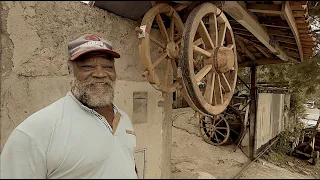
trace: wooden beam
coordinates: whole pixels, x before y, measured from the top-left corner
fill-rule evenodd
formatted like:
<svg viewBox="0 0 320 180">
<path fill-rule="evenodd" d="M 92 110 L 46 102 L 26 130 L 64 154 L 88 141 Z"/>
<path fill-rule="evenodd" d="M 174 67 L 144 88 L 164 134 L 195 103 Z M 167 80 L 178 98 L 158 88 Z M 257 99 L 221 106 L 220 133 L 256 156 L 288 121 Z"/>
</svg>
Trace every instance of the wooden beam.
<svg viewBox="0 0 320 180">
<path fill-rule="evenodd" d="M 243 26 L 249 31 L 266 47 L 273 53 L 280 58 L 280 59 L 285 61 L 292 60 L 292 58 L 289 58 L 281 48 L 276 43 L 271 45 L 270 42 L 271 39 L 268 34 L 265 28 L 256 20 L 257 18 L 250 12 L 239 4 L 238 2 L 234 1 L 225 1 L 224 7 L 223 7 L 225 12 L 233 18 L 239 23 Z"/>
<path fill-rule="evenodd" d="M 247 54 L 251 60 L 255 60 L 256 59 L 254 55 L 252 54 L 250 50 L 245 47 L 247 46 L 243 43 L 244 42 L 240 40 L 242 39 L 236 39 L 236 43 L 240 46 L 243 51 L 243 52 Z"/>
<path fill-rule="evenodd" d="M 296 17 L 306 17 L 307 16 L 307 12 L 305 11 L 292 11 L 293 16 Z"/>
<path fill-rule="evenodd" d="M 295 38 L 296 44 L 298 48 L 300 56 L 300 60 L 302 63 L 303 59 L 303 55 L 302 48 L 299 35 L 298 29 L 296 24 L 295 19 L 293 15 L 292 10 L 291 10 L 289 1 L 287 1 L 282 4 L 282 9 L 281 11 L 286 20 L 290 27 L 291 31 L 292 31 Z"/>
<path fill-rule="evenodd" d="M 301 2 L 297 1 L 291 1 L 290 4 L 292 10 L 304 10 L 302 11 L 306 10 L 307 6 L 308 5 L 302 5 Z"/>
<path fill-rule="evenodd" d="M 292 44 L 296 44 L 296 40 L 295 39 L 283 37 L 277 36 L 278 37 L 274 37 L 274 40 L 286 43 Z"/>
<path fill-rule="evenodd" d="M 303 17 L 295 17 L 296 23 L 305 23 L 305 24 L 309 22 Z"/>
<path fill-rule="evenodd" d="M 264 59 L 261 59 L 253 61 L 254 65 L 258 66 L 263 65 L 275 64 L 286 63 L 286 61 L 284 61 L 277 59 L 273 59 L 268 58 Z M 246 62 L 239 63 L 239 67 L 249 67 L 251 66 L 251 62 L 249 61 L 244 61 Z"/>
<path fill-rule="evenodd" d="M 273 4 L 248 4 L 247 7 L 248 10 L 252 12 L 264 13 L 271 14 L 276 14 L 280 15 L 281 13 L 281 5 Z"/>
<path fill-rule="evenodd" d="M 280 18 L 268 18 L 270 19 L 261 20 L 260 23 L 265 26 L 274 27 L 281 28 L 290 29 L 289 25 L 288 24 L 285 20 L 283 20 Z"/>
<path fill-rule="evenodd" d="M 236 36 L 235 38 L 239 39 L 245 42 L 250 45 L 252 46 L 250 47 L 254 47 L 268 58 L 270 58 L 272 55 L 267 51 L 269 50 L 265 50 L 267 49 L 259 45 L 244 38 L 240 36 Z"/>
<path fill-rule="evenodd" d="M 284 31 L 277 29 L 271 28 L 267 28 L 267 30 L 268 34 L 276 36 L 281 36 L 290 38 L 294 38 L 294 36 L 291 31 Z"/>
</svg>

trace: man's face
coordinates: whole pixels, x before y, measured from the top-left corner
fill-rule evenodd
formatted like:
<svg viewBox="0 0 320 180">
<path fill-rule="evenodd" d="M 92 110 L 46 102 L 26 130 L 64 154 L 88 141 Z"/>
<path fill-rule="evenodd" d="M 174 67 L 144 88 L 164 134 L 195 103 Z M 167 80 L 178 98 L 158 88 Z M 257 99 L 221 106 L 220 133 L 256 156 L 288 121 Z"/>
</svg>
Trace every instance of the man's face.
<svg viewBox="0 0 320 180">
<path fill-rule="evenodd" d="M 89 53 L 73 61 L 72 65 L 73 67 L 73 73 L 74 77 L 71 83 L 71 89 L 75 97 L 81 102 L 91 108 L 100 108 L 105 107 L 112 104 L 114 97 L 114 84 L 116 79 L 116 75 L 113 57 L 101 54 L 97 54 Z"/>
</svg>

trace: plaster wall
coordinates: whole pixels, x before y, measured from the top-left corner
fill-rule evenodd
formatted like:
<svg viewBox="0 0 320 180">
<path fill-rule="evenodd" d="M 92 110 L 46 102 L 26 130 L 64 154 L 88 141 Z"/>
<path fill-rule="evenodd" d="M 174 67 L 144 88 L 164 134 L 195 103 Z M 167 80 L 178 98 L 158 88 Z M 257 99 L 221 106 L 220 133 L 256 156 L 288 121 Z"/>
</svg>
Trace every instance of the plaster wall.
<svg viewBox="0 0 320 180">
<path fill-rule="evenodd" d="M 170 178 L 170 165 L 171 135 L 171 123 L 172 99 L 170 95 L 164 95 L 159 91 L 155 90 L 140 74 L 144 71 L 139 59 L 138 48 L 139 40 L 134 28 L 140 25 L 136 22 L 116 15 L 95 7 L 91 7 L 80 2 L 39 2 L 13 2 L 1 1 L 0 5 L 1 15 L 1 151 L 12 130 L 30 115 L 66 95 L 70 88 L 70 76 L 67 69 L 67 43 L 85 33 L 93 33 L 105 38 L 112 42 L 116 50 L 121 54 L 121 58 L 116 61 L 117 80 L 115 90 L 115 103 L 132 118 L 133 114 L 133 92 L 147 92 L 147 118 L 145 122 L 133 124 L 137 138 L 137 150 L 146 148 L 146 163 L 145 178 Z"/>
</svg>

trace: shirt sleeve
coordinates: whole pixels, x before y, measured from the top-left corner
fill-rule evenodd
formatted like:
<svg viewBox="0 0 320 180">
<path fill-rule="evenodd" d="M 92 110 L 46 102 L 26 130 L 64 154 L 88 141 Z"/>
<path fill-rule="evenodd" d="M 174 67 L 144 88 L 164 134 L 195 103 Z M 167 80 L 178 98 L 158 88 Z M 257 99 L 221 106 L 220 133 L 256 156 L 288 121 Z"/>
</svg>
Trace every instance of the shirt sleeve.
<svg viewBox="0 0 320 180">
<path fill-rule="evenodd" d="M 1 179 L 33 179 L 37 178 L 46 179 L 47 168 L 46 167 L 46 157 L 43 151 L 36 142 L 36 141 L 22 131 L 15 129 L 11 134 L 8 139 L 4 147 L 0 157 L 1 161 Z"/>
</svg>

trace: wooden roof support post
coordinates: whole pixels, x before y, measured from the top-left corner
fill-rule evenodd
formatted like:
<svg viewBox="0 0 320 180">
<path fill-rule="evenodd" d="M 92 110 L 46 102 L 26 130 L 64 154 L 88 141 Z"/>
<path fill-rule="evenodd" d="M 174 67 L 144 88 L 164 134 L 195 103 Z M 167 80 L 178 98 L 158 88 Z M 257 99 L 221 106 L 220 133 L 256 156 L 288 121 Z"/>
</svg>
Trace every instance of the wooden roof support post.
<svg viewBox="0 0 320 180">
<path fill-rule="evenodd" d="M 257 68 L 252 61 L 251 68 L 251 78 L 250 97 L 250 114 L 249 133 L 249 156 L 251 160 L 253 160 L 255 156 L 255 148 L 254 143 L 255 145 L 256 129 L 256 118 L 257 102 L 256 104 L 257 98 L 257 93 L 256 84 L 257 86 L 256 79 L 257 81 L 256 72 Z"/>
<path fill-rule="evenodd" d="M 279 44 L 275 43 L 272 43 L 271 39 L 268 34 L 265 28 L 257 21 L 257 17 L 246 9 L 246 8 L 240 5 L 239 2 L 235 1 L 225 1 L 225 3 L 223 7 L 224 11 L 249 31 L 263 44 L 273 53 L 277 56 L 282 60 L 287 61 L 291 60 L 294 61 L 298 61 L 295 59 L 291 58 L 280 48 Z"/>
<path fill-rule="evenodd" d="M 297 25 L 295 21 L 295 17 L 293 15 L 290 5 L 289 1 L 284 1 L 282 5 L 281 13 L 282 11 L 282 13 L 289 25 L 291 30 L 292 31 L 296 41 L 297 46 L 299 51 L 300 57 L 300 61 L 302 62 L 304 58 L 303 57 L 303 53 L 301 44 L 298 30 Z"/>
</svg>

